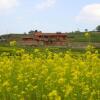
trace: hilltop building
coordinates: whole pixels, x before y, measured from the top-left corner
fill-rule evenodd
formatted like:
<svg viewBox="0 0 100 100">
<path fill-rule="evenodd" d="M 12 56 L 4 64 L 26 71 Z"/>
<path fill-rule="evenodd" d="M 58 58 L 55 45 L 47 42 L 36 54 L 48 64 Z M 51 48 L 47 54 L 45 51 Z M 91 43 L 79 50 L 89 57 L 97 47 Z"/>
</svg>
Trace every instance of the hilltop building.
<svg viewBox="0 0 100 100">
<path fill-rule="evenodd" d="M 67 33 L 55 32 L 57 33 L 43 33 L 40 31 L 35 31 L 31 32 L 31 34 L 26 35 L 21 38 L 20 43 L 22 45 L 37 46 L 66 46 L 68 43 L 68 37 Z"/>
</svg>

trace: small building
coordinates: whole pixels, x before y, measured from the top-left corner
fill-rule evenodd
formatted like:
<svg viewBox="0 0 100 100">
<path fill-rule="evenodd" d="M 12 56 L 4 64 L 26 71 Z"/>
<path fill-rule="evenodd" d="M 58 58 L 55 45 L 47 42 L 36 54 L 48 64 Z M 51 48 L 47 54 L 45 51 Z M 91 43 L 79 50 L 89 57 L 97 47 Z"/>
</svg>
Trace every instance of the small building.
<svg viewBox="0 0 100 100">
<path fill-rule="evenodd" d="M 20 42 L 22 46 L 23 45 L 38 46 L 67 46 L 68 42 L 68 37 L 67 33 L 63 33 L 59 32 L 55 33 L 44 33 L 40 32 L 36 31 L 38 32 L 33 32 L 33 34 L 29 35 L 31 34 L 28 35 L 23 37 Z"/>
</svg>

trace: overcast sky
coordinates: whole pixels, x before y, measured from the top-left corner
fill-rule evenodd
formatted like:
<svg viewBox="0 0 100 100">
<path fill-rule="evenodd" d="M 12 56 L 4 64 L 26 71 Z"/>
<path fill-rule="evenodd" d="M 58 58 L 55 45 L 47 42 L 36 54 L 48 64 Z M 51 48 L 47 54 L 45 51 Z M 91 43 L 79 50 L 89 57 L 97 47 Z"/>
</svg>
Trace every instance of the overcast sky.
<svg viewBox="0 0 100 100">
<path fill-rule="evenodd" d="M 14 33 L 18 33 L 27 32 L 32 29 L 34 30 L 36 29 L 40 30 L 44 32 L 55 32 L 59 31 L 64 32 L 74 31 L 78 29 L 80 30 L 84 30 L 86 28 L 90 30 L 93 30 L 96 26 L 100 24 L 100 0 L 0 0 L 0 34 L 14 32 Z"/>
</svg>

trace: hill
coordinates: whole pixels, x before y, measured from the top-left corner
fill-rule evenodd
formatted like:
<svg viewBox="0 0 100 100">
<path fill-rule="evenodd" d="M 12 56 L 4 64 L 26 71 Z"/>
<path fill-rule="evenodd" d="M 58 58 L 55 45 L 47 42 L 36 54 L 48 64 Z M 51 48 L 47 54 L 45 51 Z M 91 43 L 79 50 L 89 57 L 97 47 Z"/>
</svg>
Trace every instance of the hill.
<svg viewBox="0 0 100 100">
<path fill-rule="evenodd" d="M 68 33 L 69 42 L 67 47 L 76 48 L 84 48 L 88 45 L 89 41 L 89 39 L 85 36 L 85 32 L 74 32 L 72 33 Z M 22 37 L 31 35 L 29 34 L 17 34 L 13 33 L 15 34 L 11 34 L 1 35 L 0 38 L 0 45 L 3 45 L 1 46 L 5 45 L 9 45 L 9 42 L 15 40 L 15 41 L 19 41 L 23 38 Z M 89 32 L 90 34 L 90 42 L 95 46 L 98 48 L 100 48 L 100 32 Z"/>
<path fill-rule="evenodd" d="M 79 33 L 71 33 L 67 34 L 71 37 L 72 37 L 72 41 L 75 42 L 88 42 L 89 41 L 85 36 L 85 32 L 81 32 Z M 90 41 L 93 42 L 100 42 L 100 32 L 90 32 Z"/>
</svg>

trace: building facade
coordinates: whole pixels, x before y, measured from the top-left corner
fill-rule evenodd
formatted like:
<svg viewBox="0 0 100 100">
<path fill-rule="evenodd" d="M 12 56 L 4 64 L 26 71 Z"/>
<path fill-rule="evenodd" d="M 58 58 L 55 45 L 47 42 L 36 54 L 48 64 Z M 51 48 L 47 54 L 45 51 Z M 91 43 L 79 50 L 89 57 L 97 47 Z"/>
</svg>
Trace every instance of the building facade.
<svg viewBox="0 0 100 100">
<path fill-rule="evenodd" d="M 21 40 L 21 42 L 20 40 L 21 45 L 25 45 L 36 46 L 67 46 L 68 42 L 68 37 L 67 33 L 63 33 L 59 32 L 55 33 L 46 33 L 38 32 L 34 32 L 30 35 L 24 36 Z"/>
</svg>

